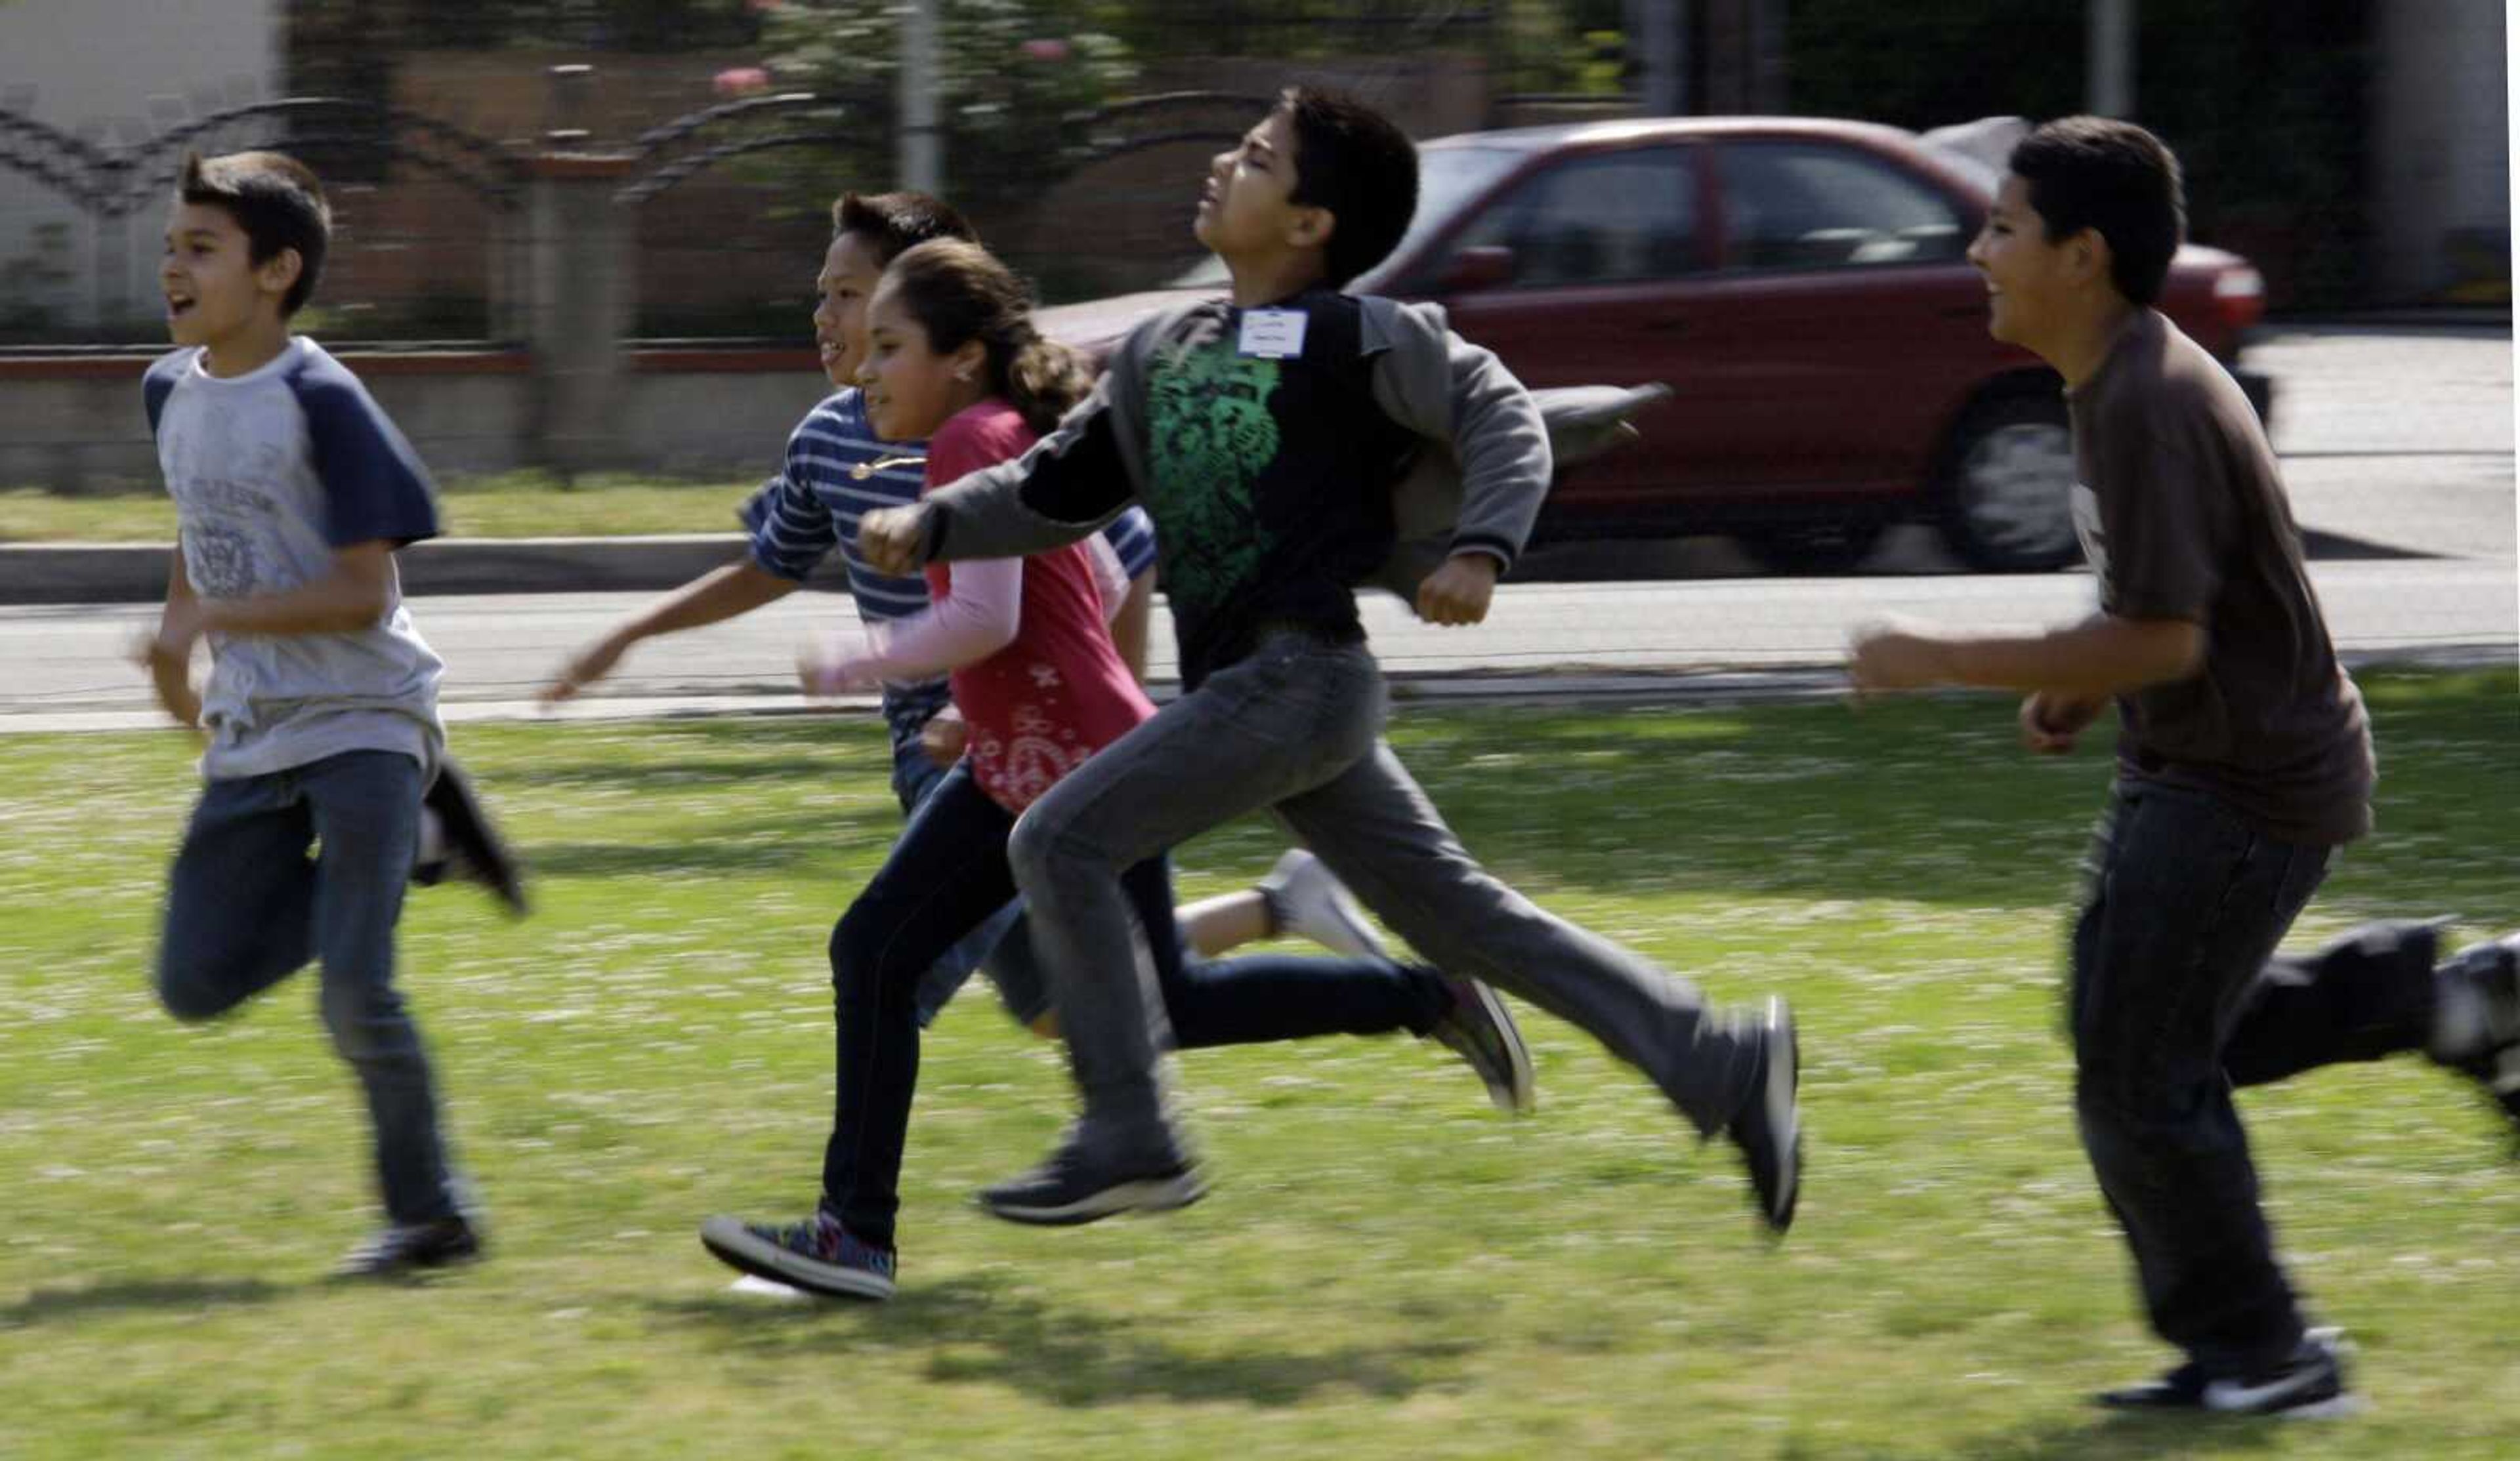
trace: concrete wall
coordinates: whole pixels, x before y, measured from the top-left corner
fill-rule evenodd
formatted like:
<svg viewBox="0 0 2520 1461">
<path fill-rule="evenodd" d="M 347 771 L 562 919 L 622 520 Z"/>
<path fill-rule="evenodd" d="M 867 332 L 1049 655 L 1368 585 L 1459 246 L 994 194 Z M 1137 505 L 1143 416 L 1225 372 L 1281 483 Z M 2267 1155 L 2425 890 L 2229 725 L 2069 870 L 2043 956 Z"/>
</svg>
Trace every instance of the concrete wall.
<svg viewBox="0 0 2520 1461">
<path fill-rule="evenodd" d="M 768 476 L 779 468 L 788 431 L 828 390 L 809 351 L 637 352 L 621 391 L 618 438 L 603 456 L 607 465 L 664 474 L 717 477 Z M 99 360 L 0 360 L 0 490 L 30 486 L 65 492 L 155 489 L 159 478 L 138 393 L 146 357 Z M 439 477 L 515 470 L 550 460 L 539 434 L 544 388 L 522 352 L 435 355 L 368 355 L 346 351 L 342 354 Z"/>
<path fill-rule="evenodd" d="M 0 107 L 95 143 L 123 147 L 144 140 L 174 120 L 279 95 L 283 0 L 17 0 L 0 6 Z M 0 315 L 38 303 L 72 308 L 81 324 L 95 318 L 97 239 L 89 220 L 47 186 L 13 170 L 0 170 Z M 158 221 L 152 216 L 132 237 L 151 244 L 145 256 L 154 261 Z M 68 269 L 68 281 L 54 278 L 49 248 Z M 16 292 L 44 291 L 43 300 L 12 299 Z"/>
<path fill-rule="evenodd" d="M 2509 301 L 2510 166 L 2504 6 L 2498 0 L 2389 0 L 2375 7 L 2370 168 L 2375 275 L 2381 302 L 2502 302 Z"/>
</svg>

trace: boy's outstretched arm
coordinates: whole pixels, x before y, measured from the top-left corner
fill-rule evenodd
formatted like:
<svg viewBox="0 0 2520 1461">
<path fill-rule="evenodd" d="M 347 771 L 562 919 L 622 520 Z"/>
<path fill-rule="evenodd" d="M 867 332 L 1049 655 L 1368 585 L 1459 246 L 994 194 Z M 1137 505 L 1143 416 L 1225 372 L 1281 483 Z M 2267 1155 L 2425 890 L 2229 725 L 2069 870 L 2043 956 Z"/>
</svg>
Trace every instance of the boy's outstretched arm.
<svg viewBox="0 0 2520 1461">
<path fill-rule="evenodd" d="M 572 698 L 587 686 L 608 675 L 627 651 L 646 639 L 716 623 L 747 613 L 794 593 L 802 584 L 772 574 L 748 558 L 722 566 L 667 594 L 622 620 L 600 638 L 580 648 L 561 665 L 537 696 L 546 705 Z"/>
<path fill-rule="evenodd" d="M 1109 376 L 1050 433 L 1020 457 L 964 476 L 915 504 L 869 513 L 860 522 L 860 552 L 878 571 L 898 575 L 915 573 L 928 561 L 1020 557 L 1081 540 L 1115 518 L 1134 499 L 1106 395 Z"/>
</svg>

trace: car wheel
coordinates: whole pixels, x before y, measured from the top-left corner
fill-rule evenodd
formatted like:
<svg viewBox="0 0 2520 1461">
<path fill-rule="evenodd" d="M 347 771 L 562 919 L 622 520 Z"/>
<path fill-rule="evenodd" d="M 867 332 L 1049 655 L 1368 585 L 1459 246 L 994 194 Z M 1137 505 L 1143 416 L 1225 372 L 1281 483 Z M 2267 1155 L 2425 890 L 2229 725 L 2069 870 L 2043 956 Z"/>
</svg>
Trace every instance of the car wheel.
<svg viewBox="0 0 2520 1461">
<path fill-rule="evenodd" d="M 1850 521 L 1769 528 L 1743 533 L 1741 542 L 1772 573 L 1829 576 L 1851 572 L 1869 556 L 1883 533 L 1883 524 L 1877 521 Z"/>
<path fill-rule="evenodd" d="M 1999 395 L 1972 409 L 1956 434 L 1943 483 L 1945 531 L 1958 554 L 1974 567 L 1992 572 L 2051 570 L 2077 560 L 2080 552 L 2071 504 L 2076 473 L 2067 410 L 2062 398 L 2042 392 Z"/>
</svg>

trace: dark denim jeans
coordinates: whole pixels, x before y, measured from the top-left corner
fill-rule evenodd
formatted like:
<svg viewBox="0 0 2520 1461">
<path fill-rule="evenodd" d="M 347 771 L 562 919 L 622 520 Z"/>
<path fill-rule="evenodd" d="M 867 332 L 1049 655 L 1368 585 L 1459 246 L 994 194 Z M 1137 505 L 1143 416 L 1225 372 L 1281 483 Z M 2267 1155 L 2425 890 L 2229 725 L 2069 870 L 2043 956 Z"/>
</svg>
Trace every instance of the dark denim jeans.
<svg viewBox="0 0 2520 1461">
<path fill-rule="evenodd" d="M 2234 1057 L 2248 1080 L 2272 1080 L 2328 1062 L 2420 1045 L 2430 969 L 2391 981 L 2344 956 L 2272 962 L 2276 946 L 2323 878 L 2332 850 L 2272 840 L 2216 798 L 2140 781 L 2119 785 L 2093 847 L 2090 891 L 2073 937 L 2069 1010 L 2081 1132 L 2103 1193 L 2129 1238 L 2148 1317 L 2157 1331 L 2217 1376 L 2247 1373 L 2285 1356 L 2300 1340 L 2305 1322 L 2275 1255 L 2243 1128 L 2231 1097 Z M 2373 1012 L 2361 1021 L 2337 1018 L 2349 1002 Z"/>
<path fill-rule="evenodd" d="M 862 1241 L 892 1246 L 899 1173 L 921 1050 L 914 994 L 942 952 L 1013 899 L 1007 842 L 1016 820 L 957 766 L 923 800 L 882 868 L 838 922 L 831 942 L 837 1022 L 833 1127 L 826 1150 L 823 1205 Z M 1451 997 L 1439 979 L 1381 960 L 1262 954 L 1209 962 L 1184 955 L 1175 922 L 1168 862 L 1160 854 L 1129 867 L 1122 880 L 1177 1042 L 1184 1048 L 1282 1040 L 1335 1034 L 1427 1033 Z"/>
<path fill-rule="evenodd" d="M 1029 1027 L 1052 1007 L 1047 979 L 1024 932 L 1024 905 L 1016 896 L 957 941 L 920 977 L 913 996 L 915 1018 L 922 1029 L 927 1028 L 976 970 L 985 969 L 1009 1016 L 1018 1025 Z M 911 816 L 943 783 L 951 768 L 938 766 L 916 741 L 895 751 L 892 787 L 906 817 Z"/>
<path fill-rule="evenodd" d="M 395 1223 L 423 1223 L 457 1212 L 457 1193 L 441 1137 L 430 1071 L 417 1029 L 394 987 L 395 930 L 416 850 L 424 773 L 413 757 L 397 752 L 361 750 L 267 775 L 208 782 L 173 864 L 157 974 L 157 989 L 168 1011 L 189 1022 L 216 1018 L 316 958 L 321 963 L 321 1010 L 336 1049 L 357 1074 L 369 1106 L 384 1208 Z"/>
</svg>

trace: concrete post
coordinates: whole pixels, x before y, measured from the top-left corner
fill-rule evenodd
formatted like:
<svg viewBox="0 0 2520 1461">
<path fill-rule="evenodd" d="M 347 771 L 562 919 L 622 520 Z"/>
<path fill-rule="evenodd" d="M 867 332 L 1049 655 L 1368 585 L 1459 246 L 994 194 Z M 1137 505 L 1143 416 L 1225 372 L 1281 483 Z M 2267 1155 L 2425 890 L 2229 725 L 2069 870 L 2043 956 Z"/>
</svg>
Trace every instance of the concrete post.
<svg viewBox="0 0 2520 1461">
<path fill-rule="evenodd" d="M 1689 107 L 1687 68 L 1687 0 L 1626 0 L 1625 17 L 1628 38 L 1639 61 L 1642 102 L 1645 115 L 1666 116 L 1686 114 Z"/>
<path fill-rule="evenodd" d="M 636 210 L 616 203 L 613 196 L 637 167 L 629 155 L 553 152 L 529 159 L 530 192 L 526 222 L 529 261 L 525 339 L 533 355 L 536 387 L 534 455 L 564 475 L 624 463 L 622 417 L 629 369 L 628 344 L 636 310 L 635 247 Z"/>
<path fill-rule="evenodd" d="M 2136 107 L 2135 0 L 2087 0 L 2087 111 L 2096 115 L 2131 119 Z"/>
<path fill-rule="evenodd" d="M 940 82 L 938 60 L 938 0 L 913 0 L 901 14 L 898 117 L 898 155 L 899 187 L 941 196 L 943 192 L 943 154 L 937 105 Z"/>
</svg>

